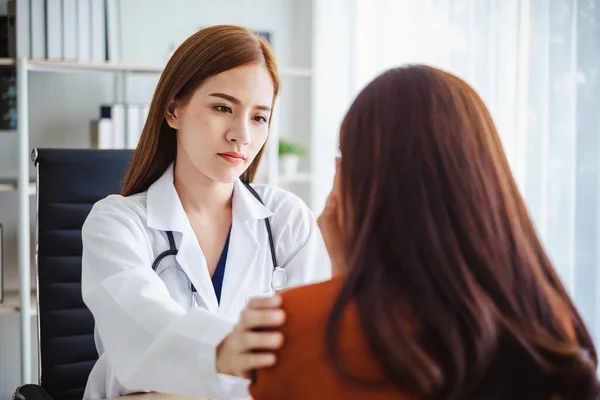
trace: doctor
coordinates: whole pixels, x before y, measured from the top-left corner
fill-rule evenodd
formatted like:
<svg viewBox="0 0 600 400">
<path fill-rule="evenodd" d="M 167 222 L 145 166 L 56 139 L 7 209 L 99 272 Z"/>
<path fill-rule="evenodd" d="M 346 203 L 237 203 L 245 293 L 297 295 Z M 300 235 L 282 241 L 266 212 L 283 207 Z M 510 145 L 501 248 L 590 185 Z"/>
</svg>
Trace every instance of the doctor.
<svg viewBox="0 0 600 400">
<path fill-rule="evenodd" d="M 271 115 L 280 84 L 275 62 L 268 45 L 248 31 L 236 26 L 212 26 L 194 33 L 174 52 L 159 79 L 146 122 L 120 195 L 112 195 L 95 204 L 83 227 L 82 296 L 95 318 L 95 337 L 99 358 L 89 377 L 84 399 L 97 399 L 144 391 L 225 398 L 248 397 L 246 378 L 252 370 L 275 364 L 273 351 L 285 340 L 279 334 L 257 329 L 279 326 L 285 317 L 279 307 L 279 296 L 266 296 L 284 288 L 329 279 L 332 269 L 313 214 L 298 197 L 282 189 L 260 185 L 248 185 L 255 175 L 267 139 Z"/>
</svg>

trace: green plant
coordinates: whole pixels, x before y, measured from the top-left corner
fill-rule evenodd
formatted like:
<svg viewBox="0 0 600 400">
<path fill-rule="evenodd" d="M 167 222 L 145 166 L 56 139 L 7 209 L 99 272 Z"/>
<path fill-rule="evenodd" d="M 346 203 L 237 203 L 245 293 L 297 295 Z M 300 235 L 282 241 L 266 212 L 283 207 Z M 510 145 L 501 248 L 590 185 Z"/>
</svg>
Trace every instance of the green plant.
<svg viewBox="0 0 600 400">
<path fill-rule="evenodd" d="M 302 157 L 307 154 L 307 149 L 302 144 L 284 139 L 279 139 L 279 154 L 280 156 L 288 154 L 293 154 Z"/>
</svg>

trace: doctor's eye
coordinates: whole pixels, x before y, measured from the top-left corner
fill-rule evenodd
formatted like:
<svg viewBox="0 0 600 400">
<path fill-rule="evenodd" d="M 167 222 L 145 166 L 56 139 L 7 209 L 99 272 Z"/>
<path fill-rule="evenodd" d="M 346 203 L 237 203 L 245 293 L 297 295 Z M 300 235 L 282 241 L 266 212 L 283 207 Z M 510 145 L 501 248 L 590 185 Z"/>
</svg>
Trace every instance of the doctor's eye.
<svg viewBox="0 0 600 400">
<path fill-rule="evenodd" d="M 253 117 L 253 120 L 259 123 L 266 123 L 268 121 L 267 118 L 261 115 L 260 115 Z"/>
<path fill-rule="evenodd" d="M 217 105 L 219 106 L 214 106 L 213 109 L 219 112 L 229 113 L 233 112 L 232 111 L 231 107 L 223 105 Z"/>
</svg>

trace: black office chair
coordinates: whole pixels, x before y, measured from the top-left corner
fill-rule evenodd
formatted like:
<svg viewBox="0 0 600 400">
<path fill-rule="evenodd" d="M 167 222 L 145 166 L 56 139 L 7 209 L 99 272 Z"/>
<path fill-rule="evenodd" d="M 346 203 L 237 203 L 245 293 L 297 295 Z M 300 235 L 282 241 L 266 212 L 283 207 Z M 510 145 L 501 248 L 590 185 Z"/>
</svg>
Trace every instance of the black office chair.
<svg viewBox="0 0 600 400">
<path fill-rule="evenodd" d="M 60 400 L 81 400 L 88 377 L 98 357 L 94 341 L 94 318 L 82 301 L 81 286 L 82 226 L 93 204 L 107 195 L 120 192 L 121 183 L 132 156 L 132 150 L 50 149 L 35 149 L 32 155 L 32 159 L 37 168 L 37 281 L 40 370 L 40 385 L 23 385 L 15 393 L 15 398 L 31 400 L 49 398 Z"/>
</svg>

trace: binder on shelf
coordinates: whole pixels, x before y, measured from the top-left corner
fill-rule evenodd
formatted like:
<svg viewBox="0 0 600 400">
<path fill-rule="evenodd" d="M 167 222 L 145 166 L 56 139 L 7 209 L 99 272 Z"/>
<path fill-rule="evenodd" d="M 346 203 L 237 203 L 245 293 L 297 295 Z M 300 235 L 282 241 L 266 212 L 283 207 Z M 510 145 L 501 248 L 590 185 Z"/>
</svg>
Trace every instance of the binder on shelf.
<svg viewBox="0 0 600 400">
<path fill-rule="evenodd" d="M 110 149 L 114 147 L 112 123 L 112 107 L 109 105 L 104 105 L 100 107 L 100 119 L 91 122 L 91 147 L 99 149 Z"/>
<path fill-rule="evenodd" d="M 112 127 L 113 137 L 113 147 L 116 149 L 122 149 L 126 148 L 126 124 L 125 105 L 120 103 L 116 103 L 111 106 Z"/>
<path fill-rule="evenodd" d="M 117 62 L 121 61 L 121 32 L 119 8 L 119 0 L 28 0 L 28 15 L 21 19 L 27 26 L 29 37 L 27 52 L 28 56 L 35 60 L 98 62 L 103 62 L 108 60 Z M 7 43 L 9 50 L 6 57 L 16 57 L 16 0 L 7 0 L 7 15 L 3 17 L 8 21 L 7 33 L 9 37 Z"/>
<path fill-rule="evenodd" d="M 62 15 L 63 29 L 62 34 L 63 60 L 74 61 L 78 59 L 78 31 L 77 27 L 78 17 L 77 4 L 78 0 L 62 0 Z"/>
<path fill-rule="evenodd" d="M 30 19 L 31 23 L 30 28 L 31 28 L 30 35 L 31 58 L 36 59 L 44 59 L 47 57 L 46 50 L 46 9 L 44 0 L 30 0 Z"/>
<path fill-rule="evenodd" d="M 95 121 L 91 121 L 91 144 L 92 148 L 107 149 L 122 149 L 126 148 L 133 149 L 136 147 L 147 116 L 148 108 L 148 104 L 131 104 L 116 103 L 100 106 L 100 118 Z"/>
<path fill-rule="evenodd" d="M 91 0 L 91 32 L 91 61 L 96 62 L 104 62 L 106 58 L 106 17 L 104 4 L 104 0 Z"/>
<path fill-rule="evenodd" d="M 84 62 L 88 62 L 92 60 L 92 31 L 93 27 L 92 20 L 91 0 L 77 0 L 77 20 L 78 42 L 78 60 Z"/>
<path fill-rule="evenodd" d="M 47 47 L 47 58 L 53 60 L 62 60 L 63 58 L 63 20 L 63 16 L 61 4 L 61 0 L 46 0 L 46 25 Z"/>
<path fill-rule="evenodd" d="M 8 40 L 7 44 L 8 48 L 8 52 L 7 57 L 13 58 L 16 57 L 16 52 L 17 40 L 16 36 L 17 30 L 16 31 L 17 15 L 16 17 L 17 7 L 16 0 L 6 0 L 6 14 L 7 32 Z M 28 17 L 22 20 L 28 24 L 29 22 Z"/>
<path fill-rule="evenodd" d="M 127 149 L 135 149 L 137 145 L 143 126 L 145 122 L 144 109 L 144 105 L 140 104 L 127 104 L 127 116 L 126 145 Z"/>
<path fill-rule="evenodd" d="M 122 44 L 119 6 L 118 0 L 106 0 L 106 41 L 107 39 L 106 47 L 106 59 L 110 62 L 118 63 L 122 61 L 122 55 L 121 48 Z"/>
</svg>

